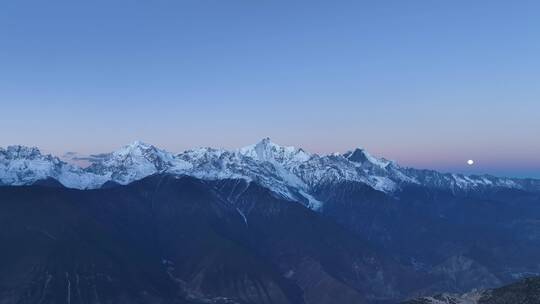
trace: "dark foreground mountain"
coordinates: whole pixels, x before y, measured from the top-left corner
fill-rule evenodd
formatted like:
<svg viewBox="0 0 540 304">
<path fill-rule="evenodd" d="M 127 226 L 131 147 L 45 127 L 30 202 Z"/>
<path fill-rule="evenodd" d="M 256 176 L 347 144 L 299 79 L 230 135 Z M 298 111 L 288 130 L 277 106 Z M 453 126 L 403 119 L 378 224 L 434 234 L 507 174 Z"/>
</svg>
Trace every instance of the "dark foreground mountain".
<svg viewBox="0 0 540 304">
<path fill-rule="evenodd" d="M 322 213 L 364 238 L 376 244 L 404 264 L 414 268 L 419 272 L 429 274 L 439 279 L 432 279 L 421 293 L 430 294 L 443 291 L 457 293 L 462 293 L 475 288 L 480 289 L 491 288 L 512 282 L 520 278 L 540 274 L 540 196 L 535 193 L 505 189 L 479 194 L 458 195 L 440 189 L 412 187 L 404 189 L 397 197 L 391 197 L 357 183 L 348 183 L 322 189 L 316 197 L 327 202 Z"/>
<path fill-rule="evenodd" d="M 0 187 L 0 240 L 3 249 L 0 254 L 0 303 L 9 303 L 367 303 L 401 298 L 414 289 L 416 275 L 352 233 L 299 204 L 277 199 L 266 188 L 239 180 L 229 180 L 211 183 L 188 177 L 155 175 L 126 186 L 86 191 L 44 186 Z"/>
<path fill-rule="evenodd" d="M 536 277 L 537 278 L 528 278 L 510 285 L 498 288 L 488 290 L 471 292 L 463 295 L 458 295 L 442 294 L 434 296 L 415 299 L 404 302 L 402 304 L 536 304 L 540 303 L 540 278 Z"/>
</svg>

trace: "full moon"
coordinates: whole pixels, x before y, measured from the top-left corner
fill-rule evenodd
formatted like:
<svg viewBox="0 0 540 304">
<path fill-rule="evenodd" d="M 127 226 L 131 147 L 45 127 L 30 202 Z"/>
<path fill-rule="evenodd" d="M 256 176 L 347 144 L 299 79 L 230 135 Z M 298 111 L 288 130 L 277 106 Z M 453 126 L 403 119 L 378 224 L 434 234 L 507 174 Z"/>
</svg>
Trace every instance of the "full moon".
<svg viewBox="0 0 540 304">
<path fill-rule="evenodd" d="M 469 165 L 473 165 L 474 163 L 474 161 L 472 160 L 468 160 L 467 163 Z"/>
</svg>

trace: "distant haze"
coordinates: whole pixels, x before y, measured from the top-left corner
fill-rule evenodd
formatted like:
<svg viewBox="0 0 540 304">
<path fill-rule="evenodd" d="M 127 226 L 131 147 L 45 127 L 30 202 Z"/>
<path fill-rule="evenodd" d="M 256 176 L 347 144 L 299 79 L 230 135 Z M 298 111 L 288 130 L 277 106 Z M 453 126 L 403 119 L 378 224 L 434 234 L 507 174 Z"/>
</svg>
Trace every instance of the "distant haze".
<svg viewBox="0 0 540 304">
<path fill-rule="evenodd" d="M 59 156 L 70 150 L 84 155 L 112 151 L 135 140 L 141 140 L 173 152 L 200 146 L 235 148 L 254 143 L 267 136 L 278 144 L 302 147 L 307 151 L 321 153 L 344 152 L 361 145 L 373 155 L 395 160 L 402 165 L 446 171 L 540 178 L 540 34 L 539 1 L 475 1 L 293 1 L 23 1 L 6 1 L 0 5 L 0 146 L 19 144 L 35 146 Z M 475 165 L 466 165 L 471 158 Z"/>
</svg>

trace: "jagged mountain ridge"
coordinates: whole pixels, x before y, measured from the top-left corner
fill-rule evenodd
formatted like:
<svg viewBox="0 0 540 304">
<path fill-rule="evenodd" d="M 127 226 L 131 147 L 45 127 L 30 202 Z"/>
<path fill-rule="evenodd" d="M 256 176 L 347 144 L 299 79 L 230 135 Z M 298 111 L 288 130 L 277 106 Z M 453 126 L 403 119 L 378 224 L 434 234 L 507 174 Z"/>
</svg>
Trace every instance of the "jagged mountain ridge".
<svg viewBox="0 0 540 304">
<path fill-rule="evenodd" d="M 53 178 L 57 180 L 66 187 L 83 189 L 100 187 L 108 179 L 104 176 L 96 175 L 81 168 L 67 163 L 52 155 L 43 155 L 38 148 L 34 147 L 16 146 L 10 146 L 5 149 L 0 148 L 0 185 L 28 185 L 49 178 Z"/>
<path fill-rule="evenodd" d="M 256 182 L 268 188 L 281 197 L 299 201 L 316 210 L 324 204 L 313 197 L 313 189 L 325 185 L 347 181 L 359 182 L 386 193 L 394 193 L 407 185 L 417 185 L 444 189 L 454 192 L 489 189 L 497 187 L 530 190 L 540 190 L 540 181 L 508 178 L 500 178 L 486 175 L 480 176 L 440 173 L 436 171 L 401 167 L 394 162 L 372 156 L 366 151 L 360 148 L 341 154 L 320 155 L 307 152 L 300 148 L 279 146 L 266 138 L 255 144 L 235 150 L 204 148 L 188 150 L 179 154 L 174 154 L 145 143 L 137 141 L 114 152 L 103 154 L 92 160 L 92 164 L 84 169 L 65 162 L 54 156 L 41 154 L 40 149 L 20 146 L 11 146 L 6 149 L 0 148 L 0 184 L 9 185 L 27 185 L 46 178 L 54 178 L 68 188 L 89 189 L 97 188 L 109 181 L 121 184 L 127 184 L 156 173 L 166 173 L 192 176 L 203 179 L 214 180 L 229 178 L 240 178 Z"/>
</svg>

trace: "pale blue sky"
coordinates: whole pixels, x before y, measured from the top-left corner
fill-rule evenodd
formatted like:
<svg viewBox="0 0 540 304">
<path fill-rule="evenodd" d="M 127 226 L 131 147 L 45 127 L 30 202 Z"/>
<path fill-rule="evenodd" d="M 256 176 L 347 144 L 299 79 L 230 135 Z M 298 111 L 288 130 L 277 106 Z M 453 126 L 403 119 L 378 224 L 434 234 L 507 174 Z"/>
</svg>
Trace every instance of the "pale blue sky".
<svg viewBox="0 0 540 304">
<path fill-rule="evenodd" d="M 202 0 L 180 1 L 31 1 L 2 1 L 0 8 L 0 146 L 11 144 L 35 145 L 58 155 L 68 150 L 89 153 L 109 151 L 137 139 L 152 143 L 172 151 L 198 146 L 236 147 L 252 143 L 267 135 L 280 144 L 301 146 L 312 152 L 336 152 L 362 145 L 373 154 L 393 159 L 405 165 L 459 172 L 540 177 L 540 1 L 208 1 Z M 468 168 L 465 163 L 470 157 L 478 164 Z"/>
</svg>

